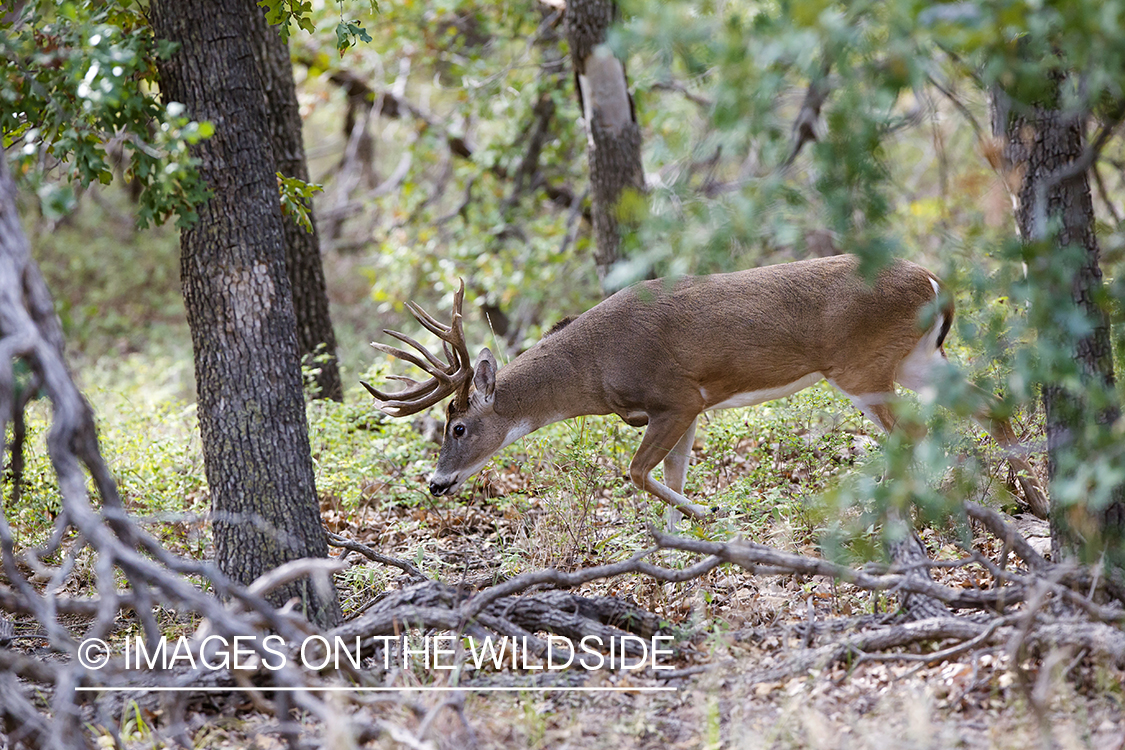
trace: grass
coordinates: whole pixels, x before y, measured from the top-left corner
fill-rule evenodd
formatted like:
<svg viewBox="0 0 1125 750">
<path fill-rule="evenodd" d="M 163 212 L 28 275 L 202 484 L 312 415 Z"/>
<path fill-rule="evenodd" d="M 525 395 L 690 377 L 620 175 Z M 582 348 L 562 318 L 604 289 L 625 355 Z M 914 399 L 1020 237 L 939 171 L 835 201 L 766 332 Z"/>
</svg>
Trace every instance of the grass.
<svg viewBox="0 0 1125 750">
<path fill-rule="evenodd" d="M 422 528 L 430 535 L 458 537 L 490 525 L 496 529 L 490 544 L 511 563 L 502 567 L 575 567 L 624 557 L 646 544 L 645 524 L 662 522 L 664 506 L 636 491 L 627 478 L 627 467 L 643 433 L 611 417 L 585 417 L 548 426 L 501 452 L 457 498 L 432 498 L 424 482 L 436 458 L 436 446 L 425 441 L 408 420 L 389 419 L 375 411 L 362 391 L 354 388 L 345 404 L 317 400 L 308 404 L 309 433 L 322 512 L 330 529 L 378 528 L 382 536 L 406 539 Z M 726 510 L 726 519 L 695 531 L 711 538 L 745 537 L 805 550 L 816 545 L 831 510 L 816 499 L 841 477 L 869 464 L 878 453 L 872 429 L 843 397 L 823 384 L 782 400 L 752 408 L 710 413 L 701 420 L 686 492 L 696 501 Z M 189 370 L 169 356 L 134 356 L 116 371 L 98 365 L 86 372 L 87 392 L 96 409 L 103 452 L 117 477 L 123 497 L 131 511 L 141 517 L 206 513 L 209 503 L 194 404 L 181 398 Z M 45 455 L 46 409 L 37 405 L 28 417 L 31 442 L 23 503 L 8 512 L 22 537 L 38 540 L 46 533 L 59 502 Z M 208 546 L 204 533 L 190 538 L 191 554 L 203 554 Z"/>
<path fill-rule="evenodd" d="M 77 355 L 83 365 L 98 361 L 112 362 L 115 357 L 145 351 L 165 339 L 171 330 L 176 335 L 185 329 L 185 316 L 178 278 L 179 235 L 171 225 L 139 232 L 133 227 L 132 206 L 124 190 L 91 188 L 81 210 L 56 223 L 30 222 L 25 223 L 35 258 L 52 293 L 72 356 Z"/>
</svg>

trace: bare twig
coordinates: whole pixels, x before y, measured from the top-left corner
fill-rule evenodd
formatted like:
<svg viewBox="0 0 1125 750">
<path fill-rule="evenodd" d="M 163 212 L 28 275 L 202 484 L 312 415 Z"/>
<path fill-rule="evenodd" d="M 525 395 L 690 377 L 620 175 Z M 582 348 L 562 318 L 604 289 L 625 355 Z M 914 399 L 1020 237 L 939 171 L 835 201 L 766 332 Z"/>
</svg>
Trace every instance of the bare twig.
<svg viewBox="0 0 1125 750">
<path fill-rule="evenodd" d="M 789 155 L 783 164 L 782 169 L 787 169 L 795 160 L 805 145 L 811 141 L 818 140 L 816 131 L 821 109 L 831 90 L 828 81 L 828 75 L 831 68 L 831 62 L 825 61 L 822 67 L 820 76 L 811 81 L 807 88 L 805 96 L 793 125 L 794 142 Z"/>
<path fill-rule="evenodd" d="M 927 81 L 945 97 L 965 119 L 969 123 L 977 137 L 978 141 L 984 140 L 987 136 L 987 132 L 969 109 L 955 94 L 940 83 L 931 75 L 927 75 Z"/>
<path fill-rule="evenodd" d="M 1114 221 L 1115 224 L 1119 224 L 1123 221 L 1121 213 L 1118 210 L 1114 201 L 1109 195 L 1096 161 L 1090 166 L 1099 195 Z"/>
<path fill-rule="evenodd" d="M 366 545 L 348 539 L 338 534 L 328 532 L 327 536 L 329 545 L 356 552 L 373 561 L 382 564 L 398 568 L 416 581 L 428 580 L 426 576 L 414 565 L 408 561 L 384 555 L 375 551 Z"/>
<path fill-rule="evenodd" d="M 1039 553 L 1034 550 L 1024 537 L 1002 518 L 998 512 L 967 500 L 964 505 L 967 516 L 981 523 L 985 528 L 1011 548 L 1034 571 L 1044 570 L 1050 565 Z"/>
<path fill-rule="evenodd" d="M 704 108 L 711 108 L 715 103 L 709 98 L 695 93 L 691 91 L 682 83 L 678 81 L 669 79 L 671 80 L 656 82 L 650 87 L 654 90 L 674 91 L 682 95 L 690 101 Z"/>
</svg>

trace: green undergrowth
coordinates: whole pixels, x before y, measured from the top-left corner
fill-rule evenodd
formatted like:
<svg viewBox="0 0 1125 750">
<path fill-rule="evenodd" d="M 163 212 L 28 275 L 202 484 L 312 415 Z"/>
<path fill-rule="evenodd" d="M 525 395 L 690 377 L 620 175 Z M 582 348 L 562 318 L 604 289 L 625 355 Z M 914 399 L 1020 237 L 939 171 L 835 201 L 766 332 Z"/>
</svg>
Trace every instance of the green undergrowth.
<svg viewBox="0 0 1125 750">
<path fill-rule="evenodd" d="M 178 233 L 170 224 L 137 231 L 132 214 L 135 208 L 124 188 L 92 188 L 79 209 L 54 222 L 28 216 L 25 226 L 35 258 L 53 296 L 69 350 L 82 364 L 115 363 L 118 357 L 147 350 L 186 331 L 184 307 L 178 277 L 179 257 Z"/>
<path fill-rule="evenodd" d="M 342 405 L 320 402 L 310 405 L 310 431 L 321 497 L 348 516 L 390 507 L 431 509 L 439 513 L 451 504 L 477 505 L 500 517 L 516 514 L 555 525 L 559 558 L 601 557 L 616 539 L 631 552 L 633 532 L 649 523 L 663 524 L 663 505 L 636 491 L 627 478 L 627 468 L 644 432 L 613 417 L 585 417 L 550 425 L 503 451 L 454 498 L 430 498 L 424 483 L 436 460 L 437 446 L 422 439 L 410 419 L 394 420 L 375 413 L 364 401 Z M 812 542 L 821 524 L 814 497 L 843 469 L 868 459 L 875 442 L 849 402 L 825 386 L 768 405 L 708 414 L 702 419 L 686 492 L 692 499 L 725 512 L 719 522 L 692 529 L 703 536 L 722 538 L 733 532 L 758 537 L 778 522 L 798 531 L 804 543 Z"/>
<path fill-rule="evenodd" d="M 663 525 L 664 505 L 634 490 L 626 471 L 643 433 L 613 417 L 585 417 L 548 426 L 503 451 L 454 498 L 432 498 L 425 483 L 439 448 L 421 436 L 413 419 L 391 419 L 374 410 L 369 399 L 356 389 L 344 404 L 316 400 L 308 405 L 309 433 L 321 507 L 330 528 L 360 530 L 377 518 L 383 535 L 417 536 L 420 548 L 429 534 L 473 536 L 489 525 L 513 573 L 527 566 L 591 564 L 624 557 L 647 543 L 646 524 Z M 822 384 L 789 398 L 751 408 L 709 413 L 701 419 L 686 490 L 692 501 L 720 509 L 720 519 L 706 525 L 682 524 L 681 532 L 722 540 L 735 535 L 801 547 L 815 546 L 832 513 L 819 497 L 838 485 L 838 477 L 862 470 L 880 457 L 874 428 L 835 390 Z M 129 511 L 148 522 L 180 553 L 207 555 L 208 533 L 204 518 L 209 506 L 195 407 L 184 395 L 185 366 L 164 357 L 141 357 L 123 364 L 130 377 L 94 367 L 83 375 L 98 418 L 100 443 Z M 5 509 L 22 545 L 44 540 L 61 505 L 44 444 L 50 415 L 45 404 L 36 401 L 28 413 L 29 437 L 21 501 Z"/>
<path fill-rule="evenodd" d="M 309 437 L 322 515 L 327 527 L 393 554 L 415 560 L 427 573 L 445 579 L 469 575 L 471 556 L 496 561 L 491 569 L 505 576 L 540 567 L 574 568 L 619 560 L 651 544 L 647 526 L 665 527 L 665 506 L 632 487 L 626 472 L 644 432 L 612 416 L 579 418 L 551 425 L 521 440 L 498 455 L 453 498 L 432 498 L 426 483 L 439 449 L 417 429 L 421 416 L 393 420 L 375 410 L 368 395 L 357 386 L 342 404 L 320 400 L 308 404 Z M 823 548 L 827 532 L 832 551 L 863 557 L 877 556 L 878 512 L 871 499 L 894 503 L 958 492 L 977 500 L 997 491 L 995 447 L 967 422 L 939 409 L 927 415 L 934 437 L 913 452 L 916 461 L 937 467 L 917 481 L 878 484 L 875 480 L 887 471 L 878 431 L 837 391 L 823 383 L 788 398 L 748 408 L 707 413 L 700 420 L 685 492 L 692 501 L 718 510 L 718 518 L 704 524 L 681 522 L 679 532 L 718 541 L 741 537 L 807 553 Z M 145 352 L 95 360 L 79 369 L 79 379 L 97 414 L 102 451 L 118 481 L 125 506 L 176 552 L 201 558 L 212 554 L 206 517 L 210 506 L 194 404 L 191 365 L 180 339 L 173 337 Z M 50 410 L 36 401 L 29 412 L 28 462 L 18 503 L 5 487 L 5 511 L 21 546 L 46 540 L 61 505 L 44 443 Z M 690 565 L 690 556 L 665 555 L 663 564 Z M 975 484 L 950 480 L 958 473 L 978 477 Z M 376 574 L 388 586 L 395 572 Z M 383 374 L 373 371 L 366 377 L 378 382 Z M 348 577 L 368 575 L 355 568 Z"/>
</svg>

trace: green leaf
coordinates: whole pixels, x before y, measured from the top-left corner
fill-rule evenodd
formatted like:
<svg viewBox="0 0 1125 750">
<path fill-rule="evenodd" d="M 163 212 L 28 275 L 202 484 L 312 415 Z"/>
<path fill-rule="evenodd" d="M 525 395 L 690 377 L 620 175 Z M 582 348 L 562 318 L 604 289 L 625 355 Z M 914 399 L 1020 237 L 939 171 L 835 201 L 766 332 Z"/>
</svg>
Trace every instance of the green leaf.
<svg viewBox="0 0 1125 750">
<path fill-rule="evenodd" d="M 351 46 L 358 44 L 359 41 L 370 43 L 372 39 L 365 29 L 358 22 L 354 21 L 347 22 L 342 21 L 336 26 L 337 48 L 341 55 Z"/>
<path fill-rule="evenodd" d="M 278 171 L 276 175 L 278 183 L 282 210 L 283 214 L 291 218 L 309 233 L 313 231 L 309 209 L 311 197 L 316 193 L 322 192 L 323 186 L 319 184 L 308 183 L 297 178 L 285 177 Z"/>
</svg>

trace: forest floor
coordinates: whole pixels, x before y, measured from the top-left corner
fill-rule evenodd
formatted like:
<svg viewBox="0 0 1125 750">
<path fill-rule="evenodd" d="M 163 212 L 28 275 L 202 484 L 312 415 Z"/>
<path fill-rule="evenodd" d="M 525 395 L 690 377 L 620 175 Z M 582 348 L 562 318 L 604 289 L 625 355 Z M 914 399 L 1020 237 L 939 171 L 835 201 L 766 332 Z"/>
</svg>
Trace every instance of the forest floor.
<svg viewBox="0 0 1125 750">
<path fill-rule="evenodd" d="M 882 617 L 892 622 L 895 613 L 879 616 L 880 602 L 846 584 L 800 577 L 752 575 L 734 566 L 724 566 L 687 584 L 667 584 L 634 575 L 584 586 L 583 594 L 617 596 L 659 616 L 686 636 L 673 679 L 601 672 L 582 675 L 581 686 L 636 686 L 637 693 L 467 695 L 461 709 L 445 716 L 441 747 L 550 748 L 1087 748 L 1117 750 L 1125 746 L 1125 671 L 1072 651 L 1028 659 L 1016 669 L 1006 646 L 980 648 L 930 663 L 917 657 L 942 646 L 933 642 L 906 649 L 902 661 L 891 656 L 852 665 L 837 664 L 778 679 L 776 669 L 799 651 L 817 648 Z M 496 551 L 505 539 L 529 538 L 528 568 L 536 566 L 532 549 L 567 547 L 555 509 L 534 503 L 522 513 L 498 513 L 479 486 L 471 502 L 438 513 L 419 510 L 410 521 L 416 528 L 388 548 L 385 528 L 402 528 L 402 510 L 369 512 L 357 524 L 338 519 L 339 533 L 380 543 L 383 552 L 408 557 L 420 548 L 475 577 L 502 572 Z M 817 554 L 811 535 L 776 516 L 759 541 L 803 554 Z M 922 533 L 934 559 L 953 559 L 962 553 L 958 543 L 931 528 Z M 597 508 L 588 523 L 608 538 L 632 521 L 611 509 Z M 988 585 L 962 568 L 934 571 L 935 580 L 966 589 Z M 1026 515 L 1014 522 L 1040 550 L 1049 547 L 1046 524 Z M 972 546 L 997 560 L 1003 546 L 994 538 L 980 532 Z M 572 548 L 574 567 L 601 563 L 593 549 Z M 489 487 L 519 484 L 521 472 L 494 477 Z M 675 687 L 674 692 L 643 693 L 645 687 Z M 811 620 L 819 626 L 811 638 L 806 627 Z"/>
</svg>

